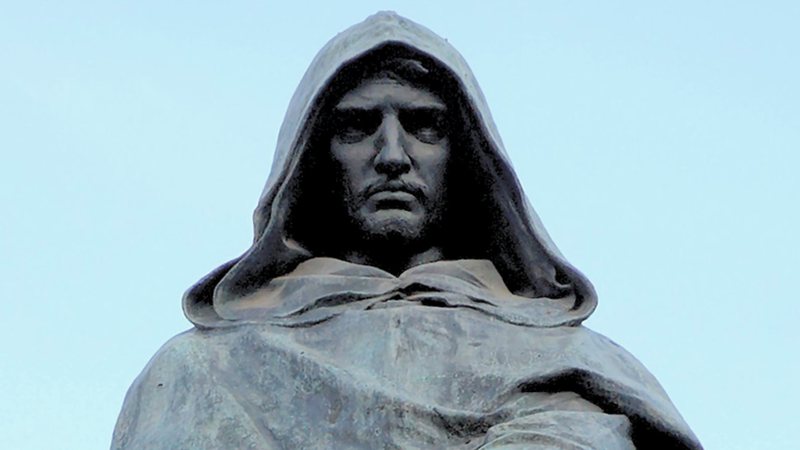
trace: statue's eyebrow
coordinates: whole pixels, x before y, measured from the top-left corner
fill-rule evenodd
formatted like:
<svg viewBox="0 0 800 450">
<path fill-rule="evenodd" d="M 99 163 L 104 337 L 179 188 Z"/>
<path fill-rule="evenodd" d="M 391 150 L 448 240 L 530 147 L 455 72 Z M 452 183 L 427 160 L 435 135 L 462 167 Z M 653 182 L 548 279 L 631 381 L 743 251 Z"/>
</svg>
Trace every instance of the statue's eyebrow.
<svg viewBox="0 0 800 450">
<path fill-rule="evenodd" d="M 391 104 L 391 107 L 397 110 L 425 110 L 433 112 L 443 112 L 447 110 L 446 106 L 443 102 L 426 100 L 411 100 Z M 381 110 L 381 106 L 377 105 L 365 105 L 359 104 L 358 100 L 353 101 L 346 101 L 338 103 L 333 109 L 337 111 L 377 111 Z"/>
<path fill-rule="evenodd" d="M 366 107 L 350 105 L 345 104 L 345 105 L 339 104 L 334 107 L 334 111 L 339 112 L 366 112 L 379 111 L 379 107 Z"/>
<path fill-rule="evenodd" d="M 428 105 L 416 107 L 413 106 L 409 107 L 404 107 L 398 108 L 399 111 L 404 113 L 409 112 L 420 114 L 439 115 L 443 115 L 448 110 L 443 106 L 435 106 Z"/>
<path fill-rule="evenodd" d="M 428 100 L 424 101 L 414 102 L 414 101 L 396 105 L 398 110 L 421 110 L 433 112 L 445 112 L 447 109 L 444 103 L 438 101 L 434 102 Z"/>
</svg>

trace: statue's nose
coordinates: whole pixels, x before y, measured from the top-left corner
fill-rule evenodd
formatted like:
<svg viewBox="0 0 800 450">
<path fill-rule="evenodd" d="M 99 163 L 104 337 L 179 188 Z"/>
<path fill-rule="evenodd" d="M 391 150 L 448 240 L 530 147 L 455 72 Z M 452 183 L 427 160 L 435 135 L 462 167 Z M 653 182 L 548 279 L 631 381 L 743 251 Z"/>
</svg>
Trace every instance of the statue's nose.
<svg viewBox="0 0 800 450">
<path fill-rule="evenodd" d="M 408 141 L 406 133 L 398 119 L 396 114 L 387 114 L 384 118 L 380 128 L 378 136 L 375 143 L 377 152 L 375 159 L 375 167 L 378 172 L 391 176 L 396 176 L 408 172 L 411 166 L 411 161 L 407 151 Z"/>
</svg>

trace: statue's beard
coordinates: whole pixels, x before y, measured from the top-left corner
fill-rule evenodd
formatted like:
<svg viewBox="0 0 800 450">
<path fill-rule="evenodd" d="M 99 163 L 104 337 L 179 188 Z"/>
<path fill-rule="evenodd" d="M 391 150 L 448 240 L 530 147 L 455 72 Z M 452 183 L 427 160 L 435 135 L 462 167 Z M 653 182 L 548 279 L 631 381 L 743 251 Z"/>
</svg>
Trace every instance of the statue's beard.
<svg viewBox="0 0 800 450">
<path fill-rule="evenodd" d="M 410 207 L 400 207 L 396 205 L 380 205 L 376 206 L 375 202 L 361 195 L 355 196 L 345 195 L 345 202 L 344 207 L 350 243 L 358 247 L 357 241 L 367 247 L 404 249 L 412 251 L 421 247 L 431 245 L 437 238 L 437 230 L 441 227 L 443 212 L 440 206 L 443 202 L 438 198 L 432 198 L 426 195 L 417 197 L 417 201 Z"/>
<path fill-rule="evenodd" d="M 350 211 L 351 227 L 360 234 L 363 239 L 373 244 L 382 243 L 386 244 L 395 243 L 402 245 L 412 245 L 427 239 L 431 221 L 428 214 L 421 217 L 411 215 L 408 211 L 392 210 L 386 210 L 369 213 L 360 211 Z"/>
</svg>

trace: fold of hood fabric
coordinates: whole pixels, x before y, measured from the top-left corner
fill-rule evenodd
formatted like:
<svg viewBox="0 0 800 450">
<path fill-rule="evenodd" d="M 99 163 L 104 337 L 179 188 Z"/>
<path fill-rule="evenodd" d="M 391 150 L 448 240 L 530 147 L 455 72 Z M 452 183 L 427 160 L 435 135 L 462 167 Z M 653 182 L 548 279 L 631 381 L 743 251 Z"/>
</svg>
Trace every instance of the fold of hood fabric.
<svg viewBox="0 0 800 450">
<path fill-rule="evenodd" d="M 371 266 L 355 264 L 331 258 L 312 258 L 302 263 L 290 273 L 276 277 L 263 287 L 246 297 L 216 304 L 214 311 L 193 310 L 193 314 L 198 318 L 206 314 L 236 323 L 263 323 L 292 327 L 313 325 L 336 316 L 346 311 L 396 307 L 406 304 L 416 304 L 448 308 L 466 308 L 481 312 L 494 319 L 522 326 L 550 326 L 555 315 L 560 318 L 569 315 L 570 311 L 562 311 L 563 299 L 538 298 L 534 300 L 511 293 L 490 261 L 482 260 L 439 261 L 416 266 L 397 276 Z"/>
</svg>

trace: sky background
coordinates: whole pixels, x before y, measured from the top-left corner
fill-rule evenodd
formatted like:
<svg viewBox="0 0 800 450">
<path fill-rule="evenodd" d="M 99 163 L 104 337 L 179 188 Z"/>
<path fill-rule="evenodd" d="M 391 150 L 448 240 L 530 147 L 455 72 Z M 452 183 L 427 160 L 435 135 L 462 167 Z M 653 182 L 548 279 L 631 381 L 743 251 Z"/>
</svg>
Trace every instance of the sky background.
<svg viewBox="0 0 800 450">
<path fill-rule="evenodd" d="M 292 92 L 316 52 L 335 34 L 380 9 L 393 9 L 448 39 L 462 53 L 475 72 L 525 190 L 559 248 L 594 283 L 600 298 L 598 310 L 585 324 L 626 347 L 654 373 L 707 449 L 796 449 L 800 369 L 797 284 L 800 265 L 800 176 L 800 2 L 669 1 L 462 2 L 406 1 L 318 2 L 90 1 L 4 1 L 0 1 L 0 294 L 4 313 L 0 330 L 0 449 L 106 449 L 127 387 L 166 339 L 190 327 L 179 306 L 183 291 L 213 268 L 246 250 L 252 237 L 251 214 L 268 173 L 279 127 Z"/>
</svg>

